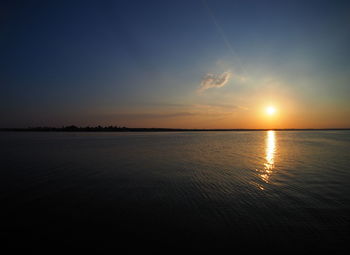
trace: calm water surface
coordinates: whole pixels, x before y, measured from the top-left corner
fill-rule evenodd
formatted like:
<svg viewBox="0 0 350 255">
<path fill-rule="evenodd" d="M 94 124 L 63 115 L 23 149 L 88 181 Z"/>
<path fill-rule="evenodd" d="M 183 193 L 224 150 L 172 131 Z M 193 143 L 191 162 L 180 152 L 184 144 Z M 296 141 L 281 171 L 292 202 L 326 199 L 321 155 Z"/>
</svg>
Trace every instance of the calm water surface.
<svg viewBox="0 0 350 255">
<path fill-rule="evenodd" d="M 32 133 L 0 132 L 1 160 L 0 183 L 1 218 L 0 231 L 2 241 L 8 244 L 24 243 L 35 248 L 48 244 L 52 247 L 89 248 L 100 252 L 125 246 L 132 250 L 136 248 L 183 248 L 201 251 L 213 248 L 217 251 L 222 249 L 236 251 L 257 248 L 261 251 L 275 251 L 311 252 L 318 251 L 345 252 L 350 240 L 350 131 L 282 131 L 252 132 L 107 133 Z"/>
</svg>

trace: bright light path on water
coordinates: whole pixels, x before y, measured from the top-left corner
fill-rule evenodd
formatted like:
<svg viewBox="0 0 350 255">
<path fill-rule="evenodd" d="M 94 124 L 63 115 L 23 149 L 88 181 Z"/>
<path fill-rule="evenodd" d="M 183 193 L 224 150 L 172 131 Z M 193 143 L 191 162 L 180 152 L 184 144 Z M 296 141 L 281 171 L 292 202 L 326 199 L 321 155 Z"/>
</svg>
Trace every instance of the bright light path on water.
<svg viewBox="0 0 350 255">
<path fill-rule="evenodd" d="M 270 130 L 268 131 L 267 132 L 266 141 L 265 158 L 266 162 L 264 164 L 264 169 L 262 174 L 261 175 L 262 180 L 267 183 L 268 183 L 270 175 L 272 174 L 272 171 L 274 167 L 275 157 L 276 148 L 276 144 L 275 131 L 271 130 Z"/>
</svg>

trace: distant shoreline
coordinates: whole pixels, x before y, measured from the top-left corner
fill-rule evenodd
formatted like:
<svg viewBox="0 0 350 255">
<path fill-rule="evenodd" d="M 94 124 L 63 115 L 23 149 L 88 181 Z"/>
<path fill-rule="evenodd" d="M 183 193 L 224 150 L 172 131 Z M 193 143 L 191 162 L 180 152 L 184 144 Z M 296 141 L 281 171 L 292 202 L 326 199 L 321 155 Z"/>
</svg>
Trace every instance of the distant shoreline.
<svg viewBox="0 0 350 255">
<path fill-rule="evenodd" d="M 350 130 L 350 128 L 319 128 L 311 129 L 313 128 L 299 129 L 295 128 L 277 129 L 192 129 L 170 128 L 139 128 L 117 127 L 113 126 L 105 127 L 100 126 L 94 127 L 84 127 L 70 126 L 60 127 L 61 128 L 53 127 L 41 127 L 19 128 L 0 128 L 0 131 L 7 131 L 26 132 L 30 131 L 31 132 L 199 132 L 222 131 L 267 131 L 271 130 L 278 131 L 335 131 Z"/>
</svg>

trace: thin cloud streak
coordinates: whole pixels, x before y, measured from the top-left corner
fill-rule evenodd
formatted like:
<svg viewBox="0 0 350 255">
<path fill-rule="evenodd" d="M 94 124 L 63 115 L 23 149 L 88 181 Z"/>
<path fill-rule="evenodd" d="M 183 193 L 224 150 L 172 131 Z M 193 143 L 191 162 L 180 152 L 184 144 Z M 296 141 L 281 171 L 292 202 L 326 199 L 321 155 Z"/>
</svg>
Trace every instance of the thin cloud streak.
<svg viewBox="0 0 350 255">
<path fill-rule="evenodd" d="M 206 9 L 210 17 L 222 39 L 231 55 L 232 55 L 233 59 L 237 60 L 238 63 L 242 70 L 245 75 L 246 73 L 246 69 L 243 64 L 236 52 L 232 46 L 232 45 L 228 39 L 224 30 L 221 25 L 220 25 L 213 12 L 206 0 L 202 0 L 202 2 Z"/>
<path fill-rule="evenodd" d="M 176 112 L 174 113 L 125 113 L 115 114 L 111 115 L 115 118 L 122 119 L 158 119 L 167 118 L 182 117 L 186 117 L 195 115 L 194 113 L 188 112 Z"/>
</svg>

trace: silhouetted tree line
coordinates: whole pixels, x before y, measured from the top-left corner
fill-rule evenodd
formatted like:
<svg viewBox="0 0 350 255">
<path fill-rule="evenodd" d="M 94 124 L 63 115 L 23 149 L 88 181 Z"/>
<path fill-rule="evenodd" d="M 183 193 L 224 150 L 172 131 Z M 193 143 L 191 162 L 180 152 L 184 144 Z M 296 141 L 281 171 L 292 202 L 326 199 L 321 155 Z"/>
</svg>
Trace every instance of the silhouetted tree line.
<svg viewBox="0 0 350 255">
<path fill-rule="evenodd" d="M 90 126 L 80 127 L 73 125 L 68 125 L 70 126 L 56 127 L 40 127 L 18 128 L 1 128 L 0 131 L 61 131 L 76 132 L 80 131 L 87 132 L 94 132 L 113 131 L 117 132 L 134 131 L 185 131 L 196 130 L 194 129 L 183 129 L 161 128 L 130 128 L 123 126 L 100 126 L 102 125 L 94 126 Z"/>
<path fill-rule="evenodd" d="M 94 126 L 90 126 L 80 127 L 73 125 L 68 125 L 70 126 L 56 127 L 45 127 L 47 126 L 39 127 L 17 128 L 4 128 L 0 130 L 17 131 L 124 131 L 129 130 L 129 128 L 120 126 L 100 126 L 102 125 Z"/>
<path fill-rule="evenodd" d="M 95 126 L 90 126 L 80 127 L 73 125 L 68 126 L 58 127 L 40 127 L 18 128 L 0 128 L 0 131 L 53 131 L 80 132 L 78 131 L 87 132 L 111 132 L 109 131 L 118 132 L 144 132 L 151 131 L 149 132 L 180 131 L 267 131 L 272 129 L 186 129 L 168 128 L 131 128 L 123 126 L 99 126 L 101 125 Z M 333 128 L 328 129 L 274 129 L 272 130 L 279 131 L 291 131 L 324 130 L 349 130 L 349 128 Z"/>
</svg>

